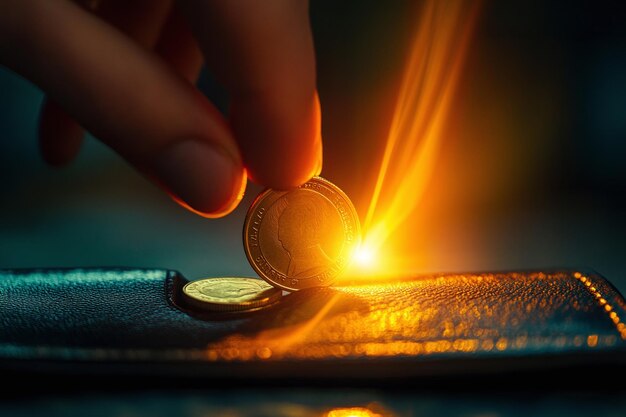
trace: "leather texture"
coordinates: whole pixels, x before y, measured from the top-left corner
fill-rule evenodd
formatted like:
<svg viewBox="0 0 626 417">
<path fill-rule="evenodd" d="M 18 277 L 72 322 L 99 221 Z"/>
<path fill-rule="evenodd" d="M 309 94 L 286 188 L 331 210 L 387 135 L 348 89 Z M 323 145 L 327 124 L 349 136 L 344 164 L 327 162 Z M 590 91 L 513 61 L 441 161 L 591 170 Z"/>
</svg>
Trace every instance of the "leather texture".
<svg viewBox="0 0 626 417">
<path fill-rule="evenodd" d="M 550 271 L 431 275 L 389 282 L 355 283 L 329 288 L 318 288 L 285 295 L 277 304 L 263 310 L 245 313 L 203 313 L 185 305 L 180 291 L 187 280 L 176 271 L 136 269 L 61 269 L 52 270 L 0 270 L 0 366 L 10 369 L 51 370 L 55 372 L 109 372 L 207 375 L 225 377 L 386 377 L 516 371 L 521 369 L 601 363 L 623 364 L 626 351 L 626 302 L 610 283 L 595 273 L 561 270 Z"/>
</svg>

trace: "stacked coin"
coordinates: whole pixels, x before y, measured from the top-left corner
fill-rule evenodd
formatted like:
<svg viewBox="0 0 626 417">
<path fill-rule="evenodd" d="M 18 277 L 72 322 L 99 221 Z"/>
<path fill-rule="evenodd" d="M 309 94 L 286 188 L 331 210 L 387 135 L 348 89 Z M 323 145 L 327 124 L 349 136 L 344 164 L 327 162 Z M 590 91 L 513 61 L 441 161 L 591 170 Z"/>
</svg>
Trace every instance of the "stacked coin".
<svg viewBox="0 0 626 417">
<path fill-rule="evenodd" d="M 275 302 L 282 294 L 280 290 L 295 291 L 307 288 L 331 285 L 349 263 L 360 238 L 360 229 L 358 216 L 349 198 L 336 186 L 323 178 L 316 177 L 297 188 L 289 191 L 266 190 L 257 197 L 247 213 L 243 233 L 244 250 L 252 267 L 269 285 L 257 279 L 249 278 L 213 278 L 186 284 L 183 293 L 192 304 L 200 302 L 205 309 L 224 311 L 257 309 Z"/>
<path fill-rule="evenodd" d="M 202 310 L 211 311 L 233 311 L 254 310 L 268 306 L 279 300 L 282 295 L 281 291 L 261 280 L 255 278 L 235 277 L 223 277 L 219 278 L 210 278 L 189 282 L 182 288 L 188 304 Z"/>
</svg>

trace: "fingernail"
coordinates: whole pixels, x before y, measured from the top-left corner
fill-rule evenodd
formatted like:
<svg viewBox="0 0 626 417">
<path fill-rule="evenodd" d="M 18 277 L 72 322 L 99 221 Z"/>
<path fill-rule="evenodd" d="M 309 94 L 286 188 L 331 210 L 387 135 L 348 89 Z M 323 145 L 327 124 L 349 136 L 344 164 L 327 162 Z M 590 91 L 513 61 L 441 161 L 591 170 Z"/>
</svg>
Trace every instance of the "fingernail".
<svg viewBox="0 0 626 417">
<path fill-rule="evenodd" d="M 245 175 L 240 164 L 224 150 L 213 145 L 199 140 L 191 139 L 173 143 L 162 150 L 153 162 L 153 168 L 157 181 L 170 192 L 175 201 L 195 212 L 205 217 L 221 217 L 227 214 L 236 207 L 242 196 L 241 190 L 245 185 Z"/>
</svg>

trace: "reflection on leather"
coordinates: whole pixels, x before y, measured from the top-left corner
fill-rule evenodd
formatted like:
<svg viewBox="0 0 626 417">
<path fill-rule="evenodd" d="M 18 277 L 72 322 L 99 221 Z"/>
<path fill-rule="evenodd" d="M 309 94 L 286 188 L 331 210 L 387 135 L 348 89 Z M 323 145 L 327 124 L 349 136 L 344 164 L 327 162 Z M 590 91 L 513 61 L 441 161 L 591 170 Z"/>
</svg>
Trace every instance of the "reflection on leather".
<svg viewBox="0 0 626 417">
<path fill-rule="evenodd" d="M 369 304 L 356 295 L 332 288 L 310 288 L 286 295 L 273 309 L 265 314 L 259 314 L 252 317 L 241 332 L 250 333 L 255 333 L 262 329 L 281 328 L 305 324 L 322 314 L 326 319 L 351 312 L 357 312 L 366 313 L 369 308 Z"/>
<path fill-rule="evenodd" d="M 308 294 L 308 306 L 315 306 L 316 314 L 304 320 L 311 312 L 299 316 L 298 307 L 291 305 L 266 322 L 262 319 L 250 321 L 257 332 L 231 335 L 207 347 L 208 360 L 309 359 L 333 357 L 342 358 L 446 354 L 457 352 L 471 354 L 484 352 L 495 353 L 507 351 L 538 352 L 563 351 L 623 345 L 626 334 L 620 315 L 615 309 L 622 301 L 619 295 L 609 302 L 602 294 L 615 294 L 605 282 L 580 273 L 571 274 L 566 272 L 546 273 L 529 273 L 476 274 L 436 276 L 401 282 L 344 287 Z M 355 303 L 353 308 L 346 308 L 350 302 Z"/>
<path fill-rule="evenodd" d="M 431 275 L 399 281 L 313 289 L 288 295 L 271 308 L 246 314 L 208 315 L 191 314 L 177 303 L 177 294 L 187 281 L 176 272 L 163 270 L 116 269 L 37 270 L 0 271 L 0 360 L 29 359 L 102 362 L 118 360 L 153 363 L 254 361 L 258 362 L 287 361 L 346 360 L 359 364 L 361 359 L 406 358 L 422 364 L 425 359 L 474 357 L 486 358 L 596 352 L 603 357 L 609 352 L 624 352 L 626 348 L 624 298 L 605 280 L 597 275 L 570 271 Z"/>
</svg>

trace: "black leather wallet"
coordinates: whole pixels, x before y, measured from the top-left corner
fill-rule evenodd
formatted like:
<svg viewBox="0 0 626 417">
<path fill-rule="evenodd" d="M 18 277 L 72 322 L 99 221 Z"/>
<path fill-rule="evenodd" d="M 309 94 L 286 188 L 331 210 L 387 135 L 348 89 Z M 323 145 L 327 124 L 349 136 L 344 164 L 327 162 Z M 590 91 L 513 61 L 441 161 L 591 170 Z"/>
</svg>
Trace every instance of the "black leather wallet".
<svg viewBox="0 0 626 417">
<path fill-rule="evenodd" d="M 0 270 L 0 368 L 19 372 L 88 373 L 241 378 L 353 378 L 368 379 L 473 374 L 605 364 L 624 364 L 626 349 L 626 301 L 608 281 L 593 272 L 561 270 L 533 272 L 476 273 L 418 276 L 391 282 L 353 283 L 330 288 L 318 288 L 285 295 L 282 300 L 263 310 L 245 313 L 205 313 L 185 304 L 180 292 L 187 280 L 176 271 L 140 269 L 58 269 L 50 270 Z"/>
</svg>

